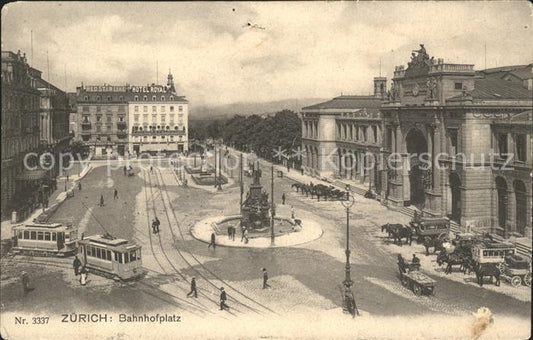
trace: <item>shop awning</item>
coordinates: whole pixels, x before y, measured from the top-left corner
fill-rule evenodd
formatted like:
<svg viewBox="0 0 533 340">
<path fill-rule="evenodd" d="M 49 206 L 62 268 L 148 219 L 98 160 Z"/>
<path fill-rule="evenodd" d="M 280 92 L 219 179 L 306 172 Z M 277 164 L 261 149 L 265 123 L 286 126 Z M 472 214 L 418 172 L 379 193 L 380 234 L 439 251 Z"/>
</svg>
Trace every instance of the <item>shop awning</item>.
<svg viewBox="0 0 533 340">
<path fill-rule="evenodd" d="M 23 172 L 16 177 L 17 180 L 26 181 L 30 181 L 39 180 L 43 179 L 47 177 L 47 170 L 42 169 L 32 170 L 25 169 Z"/>
</svg>

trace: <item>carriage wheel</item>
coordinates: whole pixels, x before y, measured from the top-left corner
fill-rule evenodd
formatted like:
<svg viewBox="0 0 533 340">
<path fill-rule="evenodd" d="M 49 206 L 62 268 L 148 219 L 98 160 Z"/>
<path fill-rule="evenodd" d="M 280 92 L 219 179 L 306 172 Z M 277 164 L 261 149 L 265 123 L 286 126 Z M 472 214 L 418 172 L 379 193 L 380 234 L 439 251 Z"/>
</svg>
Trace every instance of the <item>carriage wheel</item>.
<svg viewBox="0 0 533 340">
<path fill-rule="evenodd" d="M 497 266 L 497 267 L 499 270 L 501 274 L 505 274 L 505 264 L 503 263 L 499 263 Z"/>
<path fill-rule="evenodd" d="M 440 241 L 444 241 L 448 238 L 448 234 L 446 233 L 441 233 L 440 235 L 439 233 L 438 239 L 442 240 Z"/>
<path fill-rule="evenodd" d="M 422 293 L 422 289 L 420 285 L 416 283 L 413 283 L 413 291 L 416 296 L 420 296 Z"/>
<path fill-rule="evenodd" d="M 519 287 L 521 285 L 521 281 L 522 281 L 520 277 L 518 276 L 513 276 L 511 280 L 511 284 L 515 287 Z"/>
<path fill-rule="evenodd" d="M 527 273 L 524 277 L 523 280 L 525 285 L 529 287 L 531 286 L 531 273 Z"/>
</svg>

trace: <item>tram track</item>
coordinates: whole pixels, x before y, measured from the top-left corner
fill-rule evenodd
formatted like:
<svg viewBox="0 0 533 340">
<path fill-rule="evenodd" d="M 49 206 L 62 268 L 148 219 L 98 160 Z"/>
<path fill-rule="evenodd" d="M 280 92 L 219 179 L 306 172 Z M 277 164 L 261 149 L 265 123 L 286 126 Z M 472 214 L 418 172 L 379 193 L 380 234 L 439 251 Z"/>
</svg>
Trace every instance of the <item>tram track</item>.
<svg viewBox="0 0 533 340">
<path fill-rule="evenodd" d="M 145 174 L 145 170 L 141 170 L 143 171 L 143 177 L 145 184 L 144 189 L 145 193 L 146 211 L 148 230 L 148 235 L 150 246 L 151 252 L 159 266 L 167 276 L 169 274 L 168 270 L 164 267 L 160 260 L 158 260 L 154 247 L 154 243 L 152 239 L 152 232 L 150 229 L 150 220 L 149 211 L 152 210 L 154 217 L 157 216 L 156 209 L 154 204 L 156 196 L 154 195 L 152 182 L 150 176 L 148 176 L 148 181 Z M 167 255 L 162 242 L 160 234 L 158 232 L 157 236 L 159 243 L 161 254 L 165 259 L 172 269 L 172 271 L 180 276 L 186 283 L 190 284 L 190 282 L 183 274 L 179 269 L 177 269 Z M 196 301 L 204 310 L 212 313 L 209 308 L 200 302 Z M 151 188 L 150 189 L 150 199 L 152 203 L 151 210 L 149 204 L 148 191 L 147 187 Z M 217 302 L 204 294 L 207 299 L 217 305 Z M 185 291 L 181 286 L 180 288 L 184 293 Z M 161 195 L 160 191 L 157 196 Z"/>
<path fill-rule="evenodd" d="M 137 287 L 135 288 L 148 295 L 156 298 L 174 306 L 181 308 L 198 316 L 204 316 L 205 311 L 206 312 L 214 313 L 213 312 L 205 308 L 198 306 L 187 300 L 163 290 L 162 290 L 157 286 L 138 280 L 131 281 L 131 286 L 138 285 L 144 286 L 158 293 L 156 293 Z M 49 261 L 52 260 L 48 257 L 46 261 L 33 258 L 28 259 L 22 258 L 3 259 L 7 262 L 14 262 L 22 264 L 34 265 L 64 269 L 70 271 L 73 269 L 66 260 L 60 259 Z M 159 293 L 169 297 L 169 299 L 162 298 L 156 294 Z M 123 283 L 126 281 L 118 281 Z M 179 302 L 183 303 L 184 305 L 180 304 Z"/>
<path fill-rule="evenodd" d="M 234 302 L 258 314 L 263 314 L 265 311 L 271 313 L 280 315 L 267 306 L 242 292 L 210 270 L 189 250 L 184 250 L 198 265 L 202 269 L 220 283 L 232 291 L 256 305 L 256 307 L 253 307 L 235 297 L 228 294 L 228 297 Z M 156 166 L 156 177 L 158 186 L 160 186 L 161 194 L 161 198 L 164 204 L 163 207 L 169 221 L 169 226 L 171 226 L 168 210 L 170 210 L 178 229 L 181 239 L 185 241 L 185 238 L 181 226 L 173 208 L 171 200 L 169 195 L 160 169 Z M 218 285 L 215 285 L 212 281 L 207 279 L 205 274 L 201 273 L 197 268 L 192 266 L 190 262 L 186 260 L 181 251 L 176 247 L 174 247 L 191 268 L 192 268 L 201 276 L 214 287 L 218 290 Z M 173 240 L 177 239 L 172 227 L 170 227 Z M 165 203 L 163 193 L 164 191 L 168 203 Z"/>
</svg>

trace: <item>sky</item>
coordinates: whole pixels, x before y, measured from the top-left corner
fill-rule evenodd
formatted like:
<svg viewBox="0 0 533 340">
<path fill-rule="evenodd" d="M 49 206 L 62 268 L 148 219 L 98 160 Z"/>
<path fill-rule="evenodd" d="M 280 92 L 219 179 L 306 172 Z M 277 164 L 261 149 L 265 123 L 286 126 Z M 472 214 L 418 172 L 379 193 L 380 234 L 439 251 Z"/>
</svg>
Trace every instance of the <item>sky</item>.
<svg viewBox="0 0 533 340">
<path fill-rule="evenodd" d="M 193 105 L 219 105 L 240 102 L 264 102 L 295 98 L 328 98 L 342 94 L 370 94 L 373 90 L 373 77 L 381 74 L 390 79 L 396 65 L 407 65 L 411 52 L 423 42 L 429 55 L 453 63 L 475 64 L 476 69 L 485 69 L 485 45 L 487 67 L 533 63 L 532 6 L 527 2 L 480 2 L 297 2 L 291 3 L 269 2 L 188 2 L 182 3 L 158 2 L 15 2 L 2 7 L 1 49 L 25 52 L 32 66 L 43 71 L 43 77 L 63 89 L 75 91 L 76 86 L 106 84 L 121 85 L 126 83 L 140 85 L 155 83 L 166 84 L 166 76 L 171 68 L 179 95 L 185 95 Z M 31 34 L 33 30 L 33 59 L 31 55 Z M 48 76 L 47 53 L 50 72 Z"/>
</svg>

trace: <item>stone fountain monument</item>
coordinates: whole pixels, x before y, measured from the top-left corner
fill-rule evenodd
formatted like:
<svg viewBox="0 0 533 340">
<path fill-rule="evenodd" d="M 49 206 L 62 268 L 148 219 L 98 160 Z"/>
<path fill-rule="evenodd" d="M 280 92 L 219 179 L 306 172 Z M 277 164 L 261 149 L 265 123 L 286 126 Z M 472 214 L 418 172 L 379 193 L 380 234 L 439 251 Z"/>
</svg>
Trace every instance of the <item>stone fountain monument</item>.
<svg viewBox="0 0 533 340">
<path fill-rule="evenodd" d="M 260 183 L 261 171 L 258 166 L 253 172 L 253 182 L 250 186 L 249 191 L 242 207 L 242 223 L 250 232 L 257 231 L 257 232 L 264 231 L 269 228 L 270 224 L 269 212 L 270 208 L 268 200 L 268 194 L 262 189 L 262 185 Z"/>
</svg>

